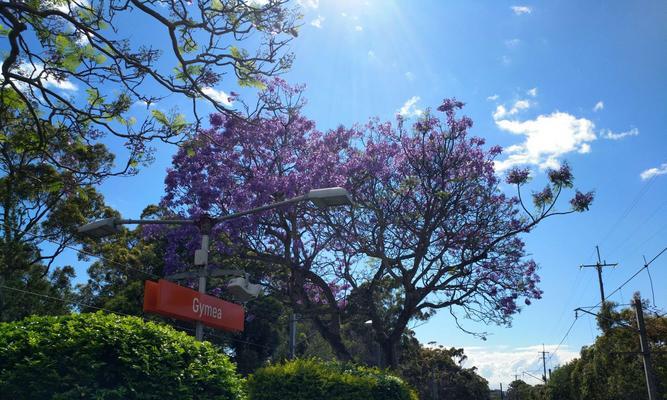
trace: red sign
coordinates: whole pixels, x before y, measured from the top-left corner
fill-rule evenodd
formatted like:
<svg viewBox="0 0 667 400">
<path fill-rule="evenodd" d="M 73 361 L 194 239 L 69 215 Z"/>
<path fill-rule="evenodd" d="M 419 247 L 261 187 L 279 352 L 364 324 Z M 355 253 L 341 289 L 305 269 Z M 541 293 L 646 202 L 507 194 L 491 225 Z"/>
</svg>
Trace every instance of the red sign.
<svg viewBox="0 0 667 400">
<path fill-rule="evenodd" d="M 155 313 L 176 319 L 192 321 L 200 321 L 204 324 L 222 330 L 239 332 L 244 330 L 244 309 L 240 305 L 222 300 L 173 283 L 165 280 L 159 280 L 158 282 L 146 281 L 145 285 L 144 304 L 143 308 L 145 312 Z"/>
</svg>

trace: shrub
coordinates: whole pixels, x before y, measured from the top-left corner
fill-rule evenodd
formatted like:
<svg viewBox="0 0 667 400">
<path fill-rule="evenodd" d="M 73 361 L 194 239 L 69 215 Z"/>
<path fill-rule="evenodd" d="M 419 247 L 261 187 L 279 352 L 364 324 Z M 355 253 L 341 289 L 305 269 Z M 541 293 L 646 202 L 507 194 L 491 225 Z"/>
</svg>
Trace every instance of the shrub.
<svg viewBox="0 0 667 400">
<path fill-rule="evenodd" d="M 244 399 L 243 380 L 235 373 L 235 367 L 224 354 L 207 342 L 199 343 L 189 336 L 170 327 L 143 321 L 139 318 L 99 313 L 55 317 L 35 316 L 16 322 L 0 324 L 0 397 L 15 399 L 167 399 Z"/>
<path fill-rule="evenodd" d="M 362 367 L 344 363 L 332 362 L 325 362 L 314 359 L 292 361 L 282 364 L 269 366 L 258 370 L 248 378 L 248 389 L 250 400 L 275 400 L 282 399 L 305 400 L 338 400 L 349 399 L 372 400 L 376 399 L 389 400 L 417 400 L 416 394 L 408 385 L 399 378 L 378 369 Z"/>
</svg>

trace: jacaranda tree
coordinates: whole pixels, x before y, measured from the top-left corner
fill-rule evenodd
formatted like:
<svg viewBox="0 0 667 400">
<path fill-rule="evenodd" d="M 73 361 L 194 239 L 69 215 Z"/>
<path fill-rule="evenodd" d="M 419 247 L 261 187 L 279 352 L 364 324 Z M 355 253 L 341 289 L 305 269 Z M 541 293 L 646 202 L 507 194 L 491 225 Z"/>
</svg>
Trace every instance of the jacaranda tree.
<svg viewBox="0 0 667 400">
<path fill-rule="evenodd" d="M 464 104 L 448 99 L 437 110 L 445 115 L 441 118 L 428 113 L 411 125 L 399 118 L 397 125 L 376 121 L 351 129 L 339 128 L 322 133 L 297 111 L 299 104 L 283 100 L 300 98 L 300 90 L 277 81 L 268 86 L 265 96 L 294 105 L 287 113 L 267 115 L 253 123 L 217 115 L 211 116 L 211 127 L 177 154 L 166 179 L 167 192 L 162 204 L 176 213 L 192 216 L 204 214 L 222 215 L 303 193 L 313 188 L 341 185 L 352 192 L 356 205 L 351 209 L 320 210 L 306 203 L 217 226 L 216 233 L 219 255 L 234 254 L 263 263 L 265 282 L 278 294 L 284 295 L 302 314 L 307 314 L 340 359 L 352 358 L 344 338 L 346 325 L 362 318 L 371 319 L 375 338 L 381 345 L 385 360 L 392 365 L 398 364 L 397 345 L 408 324 L 414 318 L 427 318 L 438 309 L 459 310 L 468 318 L 507 325 L 519 308 L 519 300 L 527 304 L 541 295 L 535 262 L 526 258 L 523 241 L 519 237 L 548 217 L 587 209 L 593 196 L 577 192 L 568 211 L 557 211 L 555 206 L 563 190 L 573 186 L 573 177 L 567 164 L 547 174 L 549 181 L 545 189 L 533 195 L 534 208 L 501 190 L 501 182 L 494 172 L 494 160 L 502 150 L 498 147 L 485 148 L 484 140 L 467 135 L 473 123 L 468 117 L 457 118 L 454 112 Z M 174 268 L 183 268 L 196 244 L 196 236 L 186 229 L 168 232 L 172 239 L 167 261 Z M 529 178 L 529 170 L 510 170 L 506 180 L 520 191 Z"/>
</svg>

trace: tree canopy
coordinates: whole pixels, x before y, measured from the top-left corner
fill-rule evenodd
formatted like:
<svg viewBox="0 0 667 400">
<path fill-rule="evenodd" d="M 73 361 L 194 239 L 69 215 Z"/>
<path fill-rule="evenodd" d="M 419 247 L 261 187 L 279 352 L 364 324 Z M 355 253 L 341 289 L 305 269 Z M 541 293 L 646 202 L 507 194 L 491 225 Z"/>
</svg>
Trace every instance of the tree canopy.
<svg viewBox="0 0 667 400">
<path fill-rule="evenodd" d="M 374 120 L 363 126 L 320 131 L 298 111 L 301 91 L 279 80 L 270 83 L 264 95 L 290 106 L 285 114 L 265 113 L 259 124 L 217 114 L 211 117 L 211 128 L 189 142 L 175 156 L 166 179 L 166 194 L 161 205 L 175 214 L 191 217 L 207 214 L 218 216 L 302 194 L 316 187 L 345 186 L 353 195 L 356 205 L 350 210 L 320 210 L 306 203 L 221 224 L 213 229 L 218 255 L 234 255 L 264 263 L 265 284 L 311 318 L 340 359 L 352 357 L 344 343 L 344 325 L 361 317 L 372 320 L 372 327 L 389 363 L 397 365 L 396 347 L 410 320 L 417 317 L 426 318 L 438 309 L 459 310 L 466 318 L 508 324 L 522 301 L 527 305 L 541 294 L 535 261 L 527 259 L 521 237 L 547 217 L 587 210 L 594 195 L 577 191 L 567 211 L 557 210 L 556 205 L 564 190 L 573 187 L 573 176 L 567 163 L 548 173 L 549 182 L 543 190 L 533 194 L 534 208 L 521 201 L 521 190 L 529 178 L 528 170 L 511 170 L 506 182 L 518 188 L 518 197 L 500 191 L 501 182 L 494 172 L 494 158 L 502 151 L 498 146 L 487 148 L 483 139 L 468 135 L 472 120 L 455 114 L 464 104 L 447 98 L 438 108 L 441 118 L 429 112 L 411 124 L 400 117 L 396 124 Z M 168 231 L 167 269 L 182 270 L 198 244 L 192 227 Z M 348 301 L 354 297 L 364 312 L 347 313 Z M 377 300 L 390 299 L 391 305 Z"/>
<path fill-rule="evenodd" d="M 45 140 L 48 130 L 55 129 L 89 142 L 107 134 L 117 137 L 127 149 L 127 159 L 113 174 L 131 173 L 140 163 L 150 161 L 152 153 L 148 143 L 154 140 L 179 142 L 199 124 L 198 101 L 209 102 L 220 114 L 237 115 L 229 106 L 235 93 L 223 94 L 216 86 L 225 85 L 228 91 L 236 85 L 263 87 L 262 79 L 290 68 L 292 57 L 285 47 L 297 33 L 298 13 L 287 6 L 285 0 L 251 1 L 225 0 L 171 1 L 155 0 L 29 0 L 2 0 L 0 4 L 0 37 L 8 50 L 0 65 L 0 103 L 23 108 L 38 136 Z M 191 104 L 194 121 L 187 121 L 184 115 L 152 109 L 141 122 L 130 108 L 136 103 L 150 106 L 173 92 Z M 155 33 L 151 35 L 133 35 L 129 32 L 131 24 L 138 24 Z M 247 108 L 251 115 L 256 108 Z"/>
</svg>

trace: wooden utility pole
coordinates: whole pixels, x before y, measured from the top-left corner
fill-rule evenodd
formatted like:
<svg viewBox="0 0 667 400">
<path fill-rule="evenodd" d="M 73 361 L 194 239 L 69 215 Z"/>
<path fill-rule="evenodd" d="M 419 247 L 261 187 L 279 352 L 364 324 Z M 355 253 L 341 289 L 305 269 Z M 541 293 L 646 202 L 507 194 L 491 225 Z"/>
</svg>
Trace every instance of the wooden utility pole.
<svg viewBox="0 0 667 400">
<path fill-rule="evenodd" d="M 500 400 L 504 400 L 503 389 L 502 387 L 502 383 L 500 383 Z"/>
<path fill-rule="evenodd" d="M 636 292 L 633 300 L 633 305 L 635 309 L 638 328 L 640 338 L 641 354 L 643 359 L 644 369 L 649 400 L 658 400 L 655 378 L 651 362 L 650 345 L 646 333 L 641 298 L 639 292 Z"/>
<path fill-rule="evenodd" d="M 596 268 L 598 274 L 600 294 L 601 298 L 601 303 L 599 304 L 604 304 L 605 300 L 604 288 L 603 284 L 602 273 L 602 267 L 613 267 L 618 265 L 618 263 L 614 263 L 610 264 L 606 263 L 606 259 L 603 263 L 602 260 L 601 261 L 599 246 L 596 245 L 596 249 L 597 253 L 598 261 L 596 264 L 581 265 L 580 268 Z M 546 377 L 546 371 L 545 374 Z"/>
<path fill-rule="evenodd" d="M 542 378 L 545 384 L 547 383 L 546 361 L 546 354 L 549 354 L 549 352 L 546 352 L 543 343 L 543 351 L 539 352 L 542 356 L 543 364 L 543 376 Z"/>
</svg>

